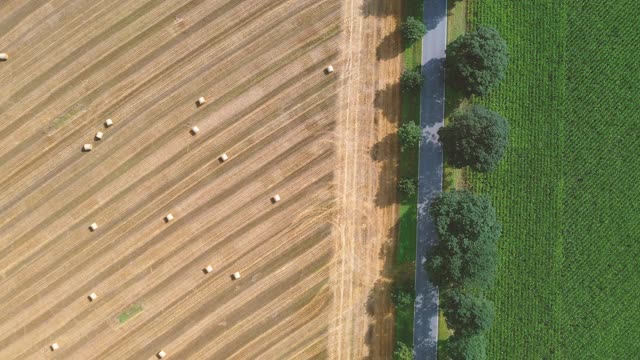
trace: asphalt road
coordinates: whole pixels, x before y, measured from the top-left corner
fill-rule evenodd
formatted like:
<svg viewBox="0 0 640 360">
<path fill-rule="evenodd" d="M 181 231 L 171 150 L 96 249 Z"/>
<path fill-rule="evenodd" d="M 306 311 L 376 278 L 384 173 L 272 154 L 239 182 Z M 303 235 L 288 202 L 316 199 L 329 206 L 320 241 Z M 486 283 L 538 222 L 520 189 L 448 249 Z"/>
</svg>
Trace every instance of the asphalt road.
<svg viewBox="0 0 640 360">
<path fill-rule="evenodd" d="M 447 34 L 447 0 L 425 0 L 423 18 L 428 30 L 422 41 L 422 71 L 424 79 L 421 95 L 421 125 L 423 133 L 419 154 L 418 227 L 417 231 L 416 294 L 414 325 L 414 360 L 437 360 L 438 319 L 438 289 L 428 281 L 424 266 L 430 247 L 437 241 L 434 225 L 428 213 L 429 204 L 435 196 L 442 191 L 443 157 L 441 145 L 437 140 L 437 130 L 444 125 L 444 107 L 445 85 L 444 69 Z"/>
</svg>

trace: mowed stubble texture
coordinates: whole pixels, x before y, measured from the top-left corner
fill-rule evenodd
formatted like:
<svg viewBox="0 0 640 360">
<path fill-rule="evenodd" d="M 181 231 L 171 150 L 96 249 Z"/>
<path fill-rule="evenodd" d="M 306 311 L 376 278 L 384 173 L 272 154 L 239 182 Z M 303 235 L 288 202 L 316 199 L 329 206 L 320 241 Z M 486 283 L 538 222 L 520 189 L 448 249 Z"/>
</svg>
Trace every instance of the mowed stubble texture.
<svg viewBox="0 0 640 360">
<path fill-rule="evenodd" d="M 0 51 L 10 53 L 10 60 L 0 64 L 0 301 L 0 359 L 60 358 L 71 359 L 147 359 L 163 349 L 175 359 L 327 358 L 332 290 L 331 267 L 334 253 L 335 183 L 335 130 L 338 117 L 339 76 L 323 74 L 324 66 L 340 64 L 341 1 L 284 0 L 40 1 L 0 2 Z M 138 303 L 144 310 L 122 324 L 117 316 Z M 194 105 L 199 95 L 208 98 L 204 107 Z M 80 152 L 85 142 L 94 145 L 91 153 Z M 284 200 L 273 205 L 269 198 L 277 193 Z M 230 273 L 241 271 L 242 279 L 232 282 Z M 201 270 L 210 263 L 215 270 L 206 276 Z M 231 158 L 223 164 L 216 158 L 224 152 Z M 92 140 L 97 130 L 105 133 L 101 141 Z M 98 300 L 89 303 L 87 294 L 97 292 Z M 54 353 L 47 348 L 54 341 L 61 345 Z M 195 137 L 188 132 L 196 124 L 201 130 Z M 169 212 L 176 218 L 168 224 L 162 219 Z M 105 129 L 102 123 L 110 117 L 115 125 Z M 94 233 L 87 228 L 94 221 L 100 226 Z"/>
</svg>

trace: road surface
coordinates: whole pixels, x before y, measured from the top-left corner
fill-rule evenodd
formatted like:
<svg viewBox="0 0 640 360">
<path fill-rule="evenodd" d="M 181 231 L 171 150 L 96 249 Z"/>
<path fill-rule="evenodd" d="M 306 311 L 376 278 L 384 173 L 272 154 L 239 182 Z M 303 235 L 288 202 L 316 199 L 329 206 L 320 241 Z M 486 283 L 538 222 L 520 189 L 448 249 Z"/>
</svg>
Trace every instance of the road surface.
<svg viewBox="0 0 640 360">
<path fill-rule="evenodd" d="M 437 139 L 437 131 L 444 123 L 444 106 L 445 84 L 444 69 L 447 29 L 447 0 L 425 0 L 423 18 L 428 30 L 422 41 L 422 73 L 425 78 L 421 94 L 421 124 L 423 135 L 420 147 L 419 166 L 418 215 L 416 270 L 416 296 L 414 326 L 414 344 L 415 360 L 437 360 L 438 319 L 438 289 L 428 281 L 424 266 L 426 255 L 436 239 L 435 229 L 428 211 L 432 198 L 442 191 L 443 160 L 442 149 Z"/>
</svg>

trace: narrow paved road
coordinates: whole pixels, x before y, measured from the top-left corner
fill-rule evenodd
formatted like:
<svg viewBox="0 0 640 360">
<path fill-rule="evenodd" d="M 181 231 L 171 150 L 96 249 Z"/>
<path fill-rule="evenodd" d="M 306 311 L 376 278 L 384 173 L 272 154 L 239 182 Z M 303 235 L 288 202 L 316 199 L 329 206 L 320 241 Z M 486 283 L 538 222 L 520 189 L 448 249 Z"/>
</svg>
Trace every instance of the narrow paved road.
<svg viewBox="0 0 640 360">
<path fill-rule="evenodd" d="M 444 123 L 444 89 L 445 83 L 444 70 L 447 29 L 447 0 L 425 0 L 423 18 L 427 28 L 427 32 L 422 41 L 422 72 L 425 79 L 421 95 L 421 123 L 423 135 L 420 147 L 419 173 L 418 214 L 416 277 L 416 296 L 414 326 L 414 348 L 416 360 L 437 360 L 438 319 L 438 289 L 428 281 L 424 266 L 426 255 L 436 239 L 435 228 L 427 211 L 433 197 L 442 191 L 443 160 L 442 149 L 437 139 L 437 131 Z"/>
</svg>

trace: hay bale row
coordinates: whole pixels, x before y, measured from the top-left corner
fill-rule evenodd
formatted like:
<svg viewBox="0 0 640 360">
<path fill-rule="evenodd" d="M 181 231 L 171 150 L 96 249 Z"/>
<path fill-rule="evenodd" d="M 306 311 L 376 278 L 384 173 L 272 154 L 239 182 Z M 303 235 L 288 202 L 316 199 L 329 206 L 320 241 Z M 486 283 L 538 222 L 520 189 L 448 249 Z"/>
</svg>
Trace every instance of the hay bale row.
<svg viewBox="0 0 640 360">
<path fill-rule="evenodd" d="M 271 197 L 271 202 L 275 204 L 282 200 L 279 194 L 276 194 Z M 203 270 L 204 274 L 209 274 L 213 272 L 213 267 L 209 263 Z M 198 107 L 202 106 L 206 103 L 206 99 L 203 97 L 199 97 L 196 102 Z M 96 301 L 98 296 L 94 291 L 87 297 L 90 302 Z M 175 219 L 171 212 L 164 217 L 164 221 L 168 223 Z M 220 162 L 226 162 L 230 157 L 225 153 L 224 153 L 218 157 Z M 163 350 L 161 350 L 155 355 L 160 359 L 164 358 L 168 354 Z M 105 133 L 98 131 L 95 135 L 95 140 L 98 141 L 102 139 Z M 231 276 L 232 280 L 239 280 L 241 276 L 240 272 L 234 272 Z M 52 351 L 58 350 L 61 346 L 56 342 L 50 345 L 51 352 Z M 200 130 L 197 126 L 193 126 L 189 131 L 195 136 Z M 107 119 L 104 123 L 104 127 L 107 128 L 111 127 L 113 123 L 112 119 Z M 83 151 L 87 152 L 92 150 L 92 144 L 84 144 Z M 94 222 L 89 227 L 90 231 L 94 232 L 98 229 L 98 225 Z M 333 66 L 329 65 L 325 70 L 326 75 L 334 72 Z M 0 61 L 4 61 L 8 60 L 8 55 L 5 53 L 0 53 Z"/>
<path fill-rule="evenodd" d="M 104 135 L 105 134 L 101 131 L 97 131 L 95 135 L 94 136 L 94 140 L 96 141 L 101 141 Z M 92 151 L 93 147 L 92 144 L 87 143 L 83 145 L 82 150 L 84 152 L 88 152 Z M 104 127 L 107 128 L 112 127 L 113 123 L 112 119 L 107 119 L 104 123 Z"/>
</svg>

